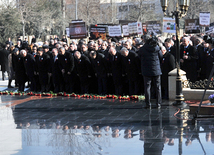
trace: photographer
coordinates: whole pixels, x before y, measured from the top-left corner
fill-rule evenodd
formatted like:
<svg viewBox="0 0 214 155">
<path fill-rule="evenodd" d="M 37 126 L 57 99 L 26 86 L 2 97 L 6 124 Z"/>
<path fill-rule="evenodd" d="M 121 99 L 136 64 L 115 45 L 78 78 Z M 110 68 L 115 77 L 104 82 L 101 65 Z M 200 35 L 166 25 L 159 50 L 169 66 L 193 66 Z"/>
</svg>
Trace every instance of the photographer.
<svg viewBox="0 0 214 155">
<path fill-rule="evenodd" d="M 162 56 L 163 56 L 161 52 L 157 42 L 157 38 L 153 36 L 154 37 L 151 37 L 147 35 L 145 38 L 145 42 L 144 46 L 140 48 L 139 53 L 138 53 L 141 60 L 141 67 L 142 75 L 144 76 L 144 80 L 145 96 L 146 108 L 152 109 L 151 108 L 151 104 L 150 100 L 151 96 L 150 92 L 151 86 L 151 82 L 153 81 L 155 86 L 156 94 L 156 106 L 159 108 L 161 108 L 162 99 L 161 92 L 161 76 L 162 72 L 161 71 L 160 60 L 162 60 Z"/>
</svg>

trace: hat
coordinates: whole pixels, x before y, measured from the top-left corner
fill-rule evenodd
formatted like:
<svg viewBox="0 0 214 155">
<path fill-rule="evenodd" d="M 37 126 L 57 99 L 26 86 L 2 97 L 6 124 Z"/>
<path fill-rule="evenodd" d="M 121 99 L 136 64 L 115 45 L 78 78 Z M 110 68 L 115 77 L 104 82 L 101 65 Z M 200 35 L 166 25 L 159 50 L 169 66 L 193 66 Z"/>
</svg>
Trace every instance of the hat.
<svg viewBox="0 0 214 155">
<path fill-rule="evenodd" d="M 49 49 L 49 46 L 47 45 L 43 45 L 42 48 L 45 49 Z"/>
<path fill-rule="evenodd" d="M 5 44 L 10 44 L 10 42 L 8 41 L 6 41 Z"/>
</svg>

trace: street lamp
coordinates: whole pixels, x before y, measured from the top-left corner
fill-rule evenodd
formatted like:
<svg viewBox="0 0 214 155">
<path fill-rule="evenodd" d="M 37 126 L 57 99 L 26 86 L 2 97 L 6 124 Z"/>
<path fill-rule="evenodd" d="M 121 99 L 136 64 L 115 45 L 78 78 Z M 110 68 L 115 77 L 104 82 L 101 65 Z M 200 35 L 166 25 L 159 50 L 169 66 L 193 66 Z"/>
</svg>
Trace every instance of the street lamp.
<svg viewBox="0 0 214 155">
<path fill-rule="evenodd" d="M 190 0 L 178 0 L 177 3 L 176 7 L 176 11 L 172 11 L 171 14 L 166 12 L 168 5 L 168 1 L 170 0 L 160 0 L 163 12 L 164 12 L 164 15 L 170 17 L 175 18 L 176 28 L 176 38 L 177 42 L 176 43 L 176 62 L 177 70 L 176 87 L 176 96 L 175 101 L 177 101 L 173 104 L 178 105 L 184 105 L 184 97 L 182 91 L 182 82 L 180 74 L 180 42 L 179 37 L 180 39 L 179 19 L 185 16 L 187 12 L 189 6 Z M 178 5 L 180 6 L 180 10 L 179 11 Z"/>
</svg>

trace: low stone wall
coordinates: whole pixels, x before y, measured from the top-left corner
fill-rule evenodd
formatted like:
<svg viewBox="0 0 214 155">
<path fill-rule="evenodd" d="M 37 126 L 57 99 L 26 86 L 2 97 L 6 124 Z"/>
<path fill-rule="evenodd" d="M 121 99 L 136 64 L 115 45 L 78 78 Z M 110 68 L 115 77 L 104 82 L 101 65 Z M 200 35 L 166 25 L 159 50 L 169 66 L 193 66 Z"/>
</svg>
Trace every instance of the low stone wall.
<svg viewBox="0 0 214 155">
<path fill-rule="evenodd" d="M 185 100 L 201 100 L 202 97 L 204 93 L 204 89 L 197 89 L 183 88 L 183 93 Z M 214 94 L 214 90 L 207 90 L 205 96 L 204 95 L 204 100 L 208 100 L 209 95 Z"/>
</svg>

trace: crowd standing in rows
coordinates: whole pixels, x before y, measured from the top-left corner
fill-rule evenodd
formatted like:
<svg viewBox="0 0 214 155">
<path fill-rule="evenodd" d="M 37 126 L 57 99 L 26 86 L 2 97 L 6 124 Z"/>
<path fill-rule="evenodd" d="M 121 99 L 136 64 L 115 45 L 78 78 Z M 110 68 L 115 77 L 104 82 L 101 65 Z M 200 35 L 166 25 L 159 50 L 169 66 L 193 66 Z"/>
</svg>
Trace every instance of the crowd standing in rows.
<svg viewBox="0 0 214 155">
<path fill-rule="evenodd" d="M 95 40 L 89 39 L 88 43 L 85 39 L 77 40 L 71 40 L 69 46 L 65 36 L 60 40 L 58 37 L 52 38 L 44 43 L 40 48 L 36 42 L 35 36 L 29 46 L 27 39 L 23 41 L 19 38 L 15 47 L 9 37 L 6 45 L 1 49 L 0 53 L 2 76 L 3 81 L 5 78 L 5 73 L 8 72 L 9 78 L 8 88 L 12 88 L 11 83 L 14 79 L 19 91 L 24 91 L 27 80 L 31 91 L 40 92 L 46 92 L 51 91 L 56 92 L 78 93 L 83 94 L 88 93 L 104 95 L 106 94 L 127 95 L 136 95 L 145 94 L 147 106 L 150 106 L 150 98 L 156 97 L 156 103 L 159 108 L 163 98 L 168 100 L 168 73 L 176 67 L 176 37 L 166 38 L 163 42 L 161 37 L 153 37 L 146 35 L 139 38 L 137 37 L 122 39 L 108 38 L 106 42 L 101 39 Z M 202 39 L 207 36 L 199 35 L 185 35 L 181 38 L 180 49 L 180 66 L 186 73 L 187 79 L 192 82 L 208 78 L 212 67 L 214 52 L 214 44 L 212 41 L 208 43 Z"/>
</svg>

